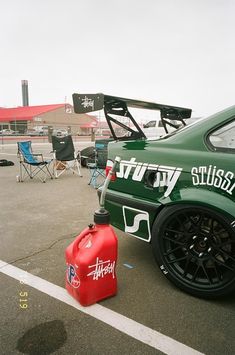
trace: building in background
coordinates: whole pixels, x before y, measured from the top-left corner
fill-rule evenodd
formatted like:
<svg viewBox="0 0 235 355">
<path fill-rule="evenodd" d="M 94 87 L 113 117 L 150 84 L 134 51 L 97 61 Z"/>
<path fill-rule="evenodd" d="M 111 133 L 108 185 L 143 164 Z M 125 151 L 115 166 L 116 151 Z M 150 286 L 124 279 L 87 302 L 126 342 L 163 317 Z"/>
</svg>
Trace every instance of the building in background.
<svg viewBox="0 0 235 355">
<path fill-rule="evenodd" d="M 72 105 L 68 104 L 53 104 L 51 105 L 29 106 L 18 107 L 12 108 L 0 108 L 0 129 L 11 129 L 20 133 L 24 134 L 27 130 L 32 129 L 39 126 L 44 126 L 42 127 L 50 126 L 54 129 L 64 129 L 69 130 L 72 134 L 76 134 L 80 135 L 90 133 L 83 125 L 97 126 L 97 119 L 93 116 L 85 114 L 75 114 Z"/>
</svg>

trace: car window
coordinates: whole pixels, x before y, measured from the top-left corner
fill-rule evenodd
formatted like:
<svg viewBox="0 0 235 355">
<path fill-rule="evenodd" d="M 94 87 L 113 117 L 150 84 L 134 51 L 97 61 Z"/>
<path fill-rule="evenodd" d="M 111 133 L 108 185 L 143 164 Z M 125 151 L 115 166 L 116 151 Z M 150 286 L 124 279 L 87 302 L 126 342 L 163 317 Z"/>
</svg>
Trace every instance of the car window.
<svg viewBox="0 0 235 355">
<path fill-rule="evenodd" d="M 233 120 L 233 121 L 221 127 L 209 135 L 209 140 L 211 144 L 214 148 L 231 149 L 235 149 L 235 120 Z"/>
</svg>

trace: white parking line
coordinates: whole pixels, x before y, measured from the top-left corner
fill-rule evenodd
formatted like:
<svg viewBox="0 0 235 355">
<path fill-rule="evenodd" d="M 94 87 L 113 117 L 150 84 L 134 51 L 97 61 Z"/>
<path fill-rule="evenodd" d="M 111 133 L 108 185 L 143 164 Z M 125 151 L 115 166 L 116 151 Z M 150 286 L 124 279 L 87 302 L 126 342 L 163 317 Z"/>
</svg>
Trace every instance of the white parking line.
<svg viewBox="0 0 235 355">
<path fill-rule="evenodd" d="M 83 307 L 69 295 L 65 289 L 49 282 L 43 279 L 33 275 L 25 271 L 0 260 L 0 272 L 1 272 L 19 281 L 22 281 L 26 284 L 42 292 L 75 308 L 80 311 L 93 317 L 132 337 L 135 339 L 169 355 L 198 355 L 203 353 L 201 353 L 173 339 L 160 333 L 137 322 L 98 304 L 87 307 Z"/>
</svg>

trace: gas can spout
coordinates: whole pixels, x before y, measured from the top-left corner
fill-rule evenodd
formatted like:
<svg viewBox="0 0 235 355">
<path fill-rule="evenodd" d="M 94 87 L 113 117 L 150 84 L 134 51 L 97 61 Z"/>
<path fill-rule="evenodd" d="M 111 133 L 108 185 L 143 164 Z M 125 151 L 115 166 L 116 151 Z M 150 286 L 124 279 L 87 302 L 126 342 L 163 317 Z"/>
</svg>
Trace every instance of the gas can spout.
<svg viewBox="0 0 235 355">
<path fill-rule="evenodd" d="M 99 210 L 95 211 L 94 218 L 94 222 L 97 224 L 109 224 L 109 213 L 104 207 L 105 201 L 105 197 L 109 183 L 110 182 L 112 177 L 115 172 L 115 167 L 116 169 L 117 164 L 119 164 L 121 160 L 121 158 L 117 156 L 115 159 L 114 163 L 106 178 L 103 186 L 102 189 L 100 200 L 100 206 Z"/>
<path fill-rule="evenodd" d="M 103 186 L 102 189 L 100 200 L 100 206 L 101 210 L 103 207 L 104 209 L 105 197 L 109 183 L 115 171 L 115 169 L 118 163 L 120 163 L 121 159 L 121 158 L 117 156 L 115 159 L 114 163 L 106 178 Z"/>
</svg>

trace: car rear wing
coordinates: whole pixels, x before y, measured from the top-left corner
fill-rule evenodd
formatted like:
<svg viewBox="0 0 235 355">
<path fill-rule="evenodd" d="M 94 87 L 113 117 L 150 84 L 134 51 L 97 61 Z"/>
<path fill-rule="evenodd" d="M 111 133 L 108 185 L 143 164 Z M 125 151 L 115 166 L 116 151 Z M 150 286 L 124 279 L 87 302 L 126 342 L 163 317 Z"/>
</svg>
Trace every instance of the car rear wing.
<svg viewBox="0 0 235 355">
<path fill-rule="evenodd" d="M 191 109 L 167 105 L 125 98 L 101 94 L 103 93 L 91 94 L 82 94 L 74 93 L 73 98 L 74 112 L 79 114 L 92 112 L 104 109 L 105 116 L 111 132 L 115 140 L 121 138 L 116 136 L 113 126 L 113 123 L 118 125 L 130 133 L 129 139 L 146 138 L 145 134 L 129 111 L 127 107 L 160 111 L 160 116 L 166 133 L 168 134 L 167 125 L 177 128 L 172 121 L 180 121 L 184 126 L 185 124 L 184 120 L 191 117 L 192 110 Z M 121 116 L 131 120 L 134 129 L 110 115 Z M 126 139 L 128 137 L 122 137 Z"/>
</svg>

